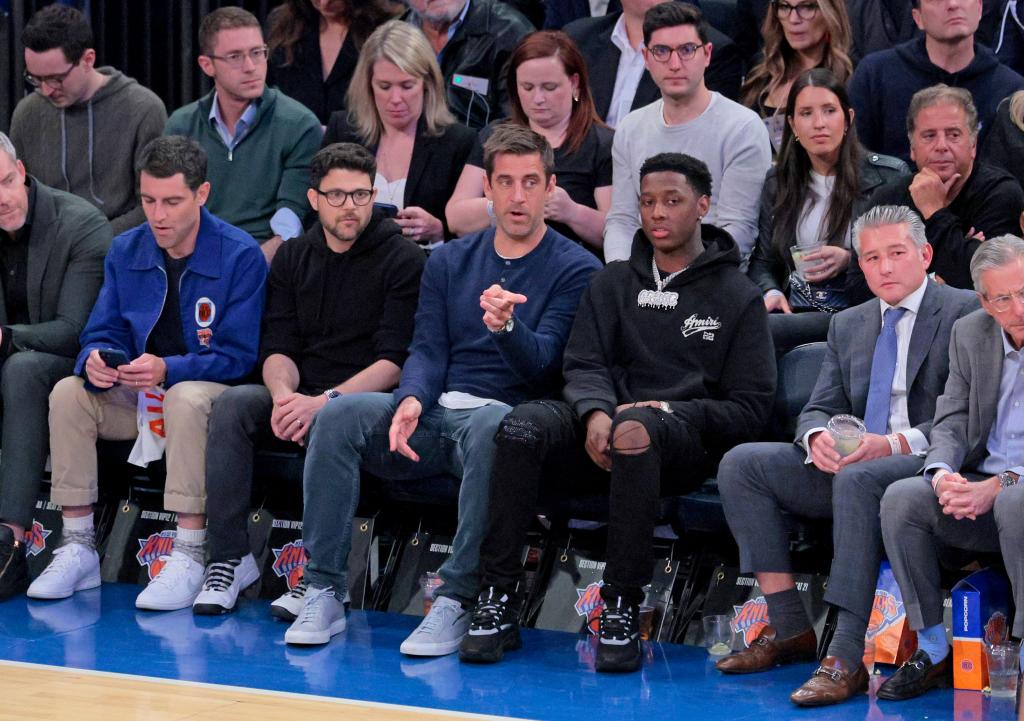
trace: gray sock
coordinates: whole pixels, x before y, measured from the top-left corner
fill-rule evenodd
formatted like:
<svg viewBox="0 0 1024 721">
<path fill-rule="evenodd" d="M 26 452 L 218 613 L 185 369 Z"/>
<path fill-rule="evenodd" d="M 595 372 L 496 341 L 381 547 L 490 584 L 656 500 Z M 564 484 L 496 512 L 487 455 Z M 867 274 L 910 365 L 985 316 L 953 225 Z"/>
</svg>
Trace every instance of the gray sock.
<svg viewBox="0 0 1024 721">
<path fill-rule="evenodd" d="M 839 608 L 836 629 L 826 655 L 837 657 L 843 661 L 845 668 L 854 669 L 862 663 L 864 653 L 865 637 L 869 620 L 861 618 L 844 608 Z"/>
<path fill-rule="evenodd" d="M 205 566 L 205 542 L 199 542 L 197 543 L 184 541 L 176 537 L 174 544 L 174 550 L 178 551 L 188 556 L 201 565 Z"/>
<path fill-rule="evenodd" d="M 812 627 L 796 587 L 779 592 L 765 595 L 769 619 L 769 623 L 777 630 L 777 639 L 782 640 L 798 635 Z"/>
<path fill-rule="evenodd" d="M 89 530 L 79 531 L 64 529 L 62 532 L 62 538 L 60 546 L 65 546 L 73 543 L 82 545 L 91 550 L 96 550 L 94 529 L 90 528 Z"/>
</svg>

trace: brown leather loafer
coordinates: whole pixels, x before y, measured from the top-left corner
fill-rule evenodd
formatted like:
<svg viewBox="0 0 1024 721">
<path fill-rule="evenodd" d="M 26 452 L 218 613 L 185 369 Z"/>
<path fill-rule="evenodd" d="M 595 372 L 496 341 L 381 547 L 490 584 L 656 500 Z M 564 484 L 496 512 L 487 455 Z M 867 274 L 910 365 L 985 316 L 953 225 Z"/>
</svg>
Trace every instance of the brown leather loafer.
<svg viewBox="0 0 1024 721">
<path fill-rule="evenodd" d="M 816 660 L 817 648 L 817 641 L 813 627 L 802 633 L 787 639 L 778 639 L 776 629 L 769 625 L 764 627 L 749 648 L 720 660 L 716 664 L 717 669 L 725 673 L 736 674 L 760 672 L 781 664 L 812 662 Z"/>
<path fill-rule="evenodd" d="M 845 667 L 842 661 L 836 657 L 830 656 L 825 658 L 809 680 L 791 694 L 790 698 L 793 703 L 800 706 L 824 706 L 842 702 L 867 691 L 869 678 L 865 668 L 861 662 L 852 670 Z"/>
</svg>

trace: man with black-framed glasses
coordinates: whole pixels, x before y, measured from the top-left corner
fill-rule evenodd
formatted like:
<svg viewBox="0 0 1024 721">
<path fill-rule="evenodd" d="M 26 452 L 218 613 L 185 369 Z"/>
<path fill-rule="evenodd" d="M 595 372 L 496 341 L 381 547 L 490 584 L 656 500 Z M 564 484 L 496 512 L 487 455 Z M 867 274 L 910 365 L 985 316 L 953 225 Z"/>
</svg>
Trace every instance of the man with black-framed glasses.
<svg viewBox="0 0 1024 721">
<path fill-rule="evenodd" d="M 166 124 L 165 135 L 180 134 L 195 138 L 207 150 L 212 191 L 208 203 L 212 212 L 249 233 L 260 242 L 268 264 L 282 243 L 303 233 L 302 219 L 307 211 L 306 182 L 311 158 L 320 145 L 322 130 L 316 116 L 304 106 L 266 84 L 268 50 L 257 17 L 240 8 L 231 6 L 212 11 L 200 22 L 198 65 L 214 83 L 214 89 L 202 98 L 175 111 Z"/>
<path fill-rule="evenodd" d="M 635 231 L 640 227 L 639 202 L 639 170 L 645 159 L 664 151 L 681 152 L 703 161 L 711 172 L 714 191 L 705 222 L 725 230 L 736 240 L 744 265 L 756 238 L 757 202 L 772 157 L 767 130 L 754 112 L 707 88 L 703 79 L 714 51 L 703 16 L 697 8 L 686 3 L 664 2 L 649 9 L 643 18 L 644 65 L 661 91 L 661 99 L 630 113 L 617 125 L 613 148 L 613 197 L 604 232 L 604 254 L 607 261 L 628 259 Z"/>
<path fill-rule="evenodd" d="M 24 48 L 25 69 L 23 77 L 27 86 L 35 90 L 19 102 L 12 115 L 10 136 L 21 159 L 41 183 L 81 197 L 99 209 L 111 223 L 115 235 L 145 221 L 136 193 L 135 163 L 146 144 L 161 133 L 167 117 L 163 102 L 151 91 L 112 67 L 97 67 L 92 28 L 79 10 L 58 3 L 41 8 L 27 23 L 21 37 Z"/>
<path fill-rule="evenodd" d="M 375 157 L 359 144 L 339 143 L 326 146 L 313 157 L 307 199 L 320 220 L 307 233 L 283 246 L 271 264 L 260 354 L 263 384 L 245 384 L 228 389 L 214 402 L 209 429 L 217 443 L 208 450 L 206 468 L 209 557 L 204 586 L 193 606 L 195 614 L 220 614 L 232 611 L 239 593 L 259 578 L 259 570 L 251 551 L 245 525 L 252 491 L 253 451 L 256 444 L 295 450 L 304 447 L 312 419 L 328 401 L 343 394 L 388 391 L 396 385 L 411 342 L 424 255 L 417 245 L 404 238 L 400 227 L 374 207 L 376 164 Z M 297 586 L 272 604 L 272 614 L 291 621 L 302 607 L 304 586 Z"/>
<path fill-rule="evenodd" d="M 911 99 L 917 91 L 940 83 L 969 90 L 978 111 L 981 143 L 1001 101 L 1018 90 L 1024 89 L 1024 77 L 1002 64 L 991 50 L 978 42 L 976 35 L 982 15 L 982 0 L 913 0 L 912 17 L 922 34 L 904 43 L 867 55 L 858 65 L 849 83 L 850 98 L 856 113 L 855 121 L 860 142 L 872 151 L 910 160 L 906 120 Z"/>
</svg>

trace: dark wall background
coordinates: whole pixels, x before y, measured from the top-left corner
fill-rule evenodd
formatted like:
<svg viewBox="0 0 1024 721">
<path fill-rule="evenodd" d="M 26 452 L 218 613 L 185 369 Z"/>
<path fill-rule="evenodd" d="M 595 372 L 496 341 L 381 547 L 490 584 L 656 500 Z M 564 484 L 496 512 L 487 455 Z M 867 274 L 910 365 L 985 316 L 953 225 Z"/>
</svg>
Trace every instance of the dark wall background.
<svg viewBox="0 0 1024 721">
<path fill-rule="evenodd" d="M 221 6 L 232 5 L 245 7 L 264 22 L 269 11 L 279 0 L 79 0 L 64 2 L 78 7 L 88 14 L 94 31 L 99 65 L 112 65 L 153 90 L 163 99 L 169 112 L 210 90 L 210 84 L 196 63 L 196 38 L 199 21 L 207 13 Z M 40 7 L 49 4 L 51 0 L 0 0 L 0 130 L 7 131 L 14 106 L 27 91 L 22 75 L 24 70 L 23 51 L 19 41 L 25 22 Z"/>
</svg>

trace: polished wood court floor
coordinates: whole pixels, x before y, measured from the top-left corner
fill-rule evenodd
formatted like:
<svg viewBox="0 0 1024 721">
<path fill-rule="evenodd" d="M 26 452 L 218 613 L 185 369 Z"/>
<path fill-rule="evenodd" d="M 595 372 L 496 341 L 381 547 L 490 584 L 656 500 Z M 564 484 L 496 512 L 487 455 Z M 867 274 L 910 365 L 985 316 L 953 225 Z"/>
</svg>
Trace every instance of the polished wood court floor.
<svg viewBox="0 0 1024 721">
<path fill-rule="evenodd" d="M 214 685 L 139 678 L 125 675 L 4 662 L 0 662 L 0 721 L 64 721 L 70 719 L 77 721 L 142 721 L 314 721 L 343 718 L 349 721 L 440 721 L 496 717 L 422 709 L 407 709 L 396 706 L 218 686 Z"/>
</svg>

